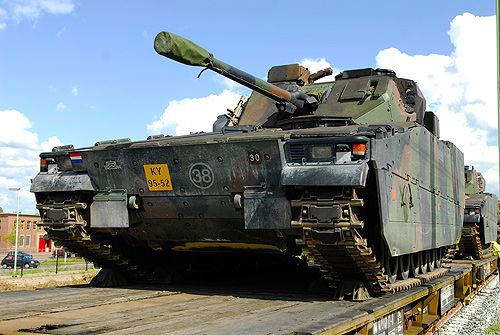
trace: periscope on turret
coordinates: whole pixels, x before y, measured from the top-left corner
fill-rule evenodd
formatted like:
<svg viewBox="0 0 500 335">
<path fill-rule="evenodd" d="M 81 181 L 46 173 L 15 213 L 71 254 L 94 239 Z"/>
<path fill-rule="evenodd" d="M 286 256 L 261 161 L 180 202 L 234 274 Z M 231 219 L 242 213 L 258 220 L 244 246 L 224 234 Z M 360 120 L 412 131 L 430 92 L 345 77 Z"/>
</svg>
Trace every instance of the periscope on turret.
<svg viewBox="0 0 500 335">
<path fill-rule="evenodd" d="M 178 136 L 155 135 L 144 141 L 119 140 L 98 142 L 92 147 L 76 149 L 69 146 L 41 154 L 41 172 L 34 178 L 31 191 L 35 193 L 43 224 L 50 238 L 104 267 L 111 268 L 130 279 L 166 277 L 179 278 L 189 269 L 215 266 L 222 258 L 226 267 L 252 263 L 288 262 L 303 254 L 324 273 L 325 282 L 340 296 L 353 294 L 342 292 L 343 283 L 355 281 L 371 295 L 411 286 L 409 278 L 439 268 L 450 246 L 458 244 L 463 225 L 465 196 L 463 154 L 453 143 L 439 140 L 439 123 L 435 114 L 426 110 L 425 99 L 414 80 L 397 77 L 395 71 L 372 68 L 344 71 L 329 82 L 316 82 L 319 78 L 331 74 L 331 68 L 313 74 L 298 64 L 276 66 L 270 69 L 267 82 L 216 59 L 211 53 L 190 41 L 169 32 L 160 32 L 153 47 L 161 55 L 190 66 L 199 66 L 216 72 L 254 90 L 248 100 L 242 99 L 236 108 L 216 121 L 216 132 Z M 153 260 L 168 259 L 161 272 Z"/>
</svg>

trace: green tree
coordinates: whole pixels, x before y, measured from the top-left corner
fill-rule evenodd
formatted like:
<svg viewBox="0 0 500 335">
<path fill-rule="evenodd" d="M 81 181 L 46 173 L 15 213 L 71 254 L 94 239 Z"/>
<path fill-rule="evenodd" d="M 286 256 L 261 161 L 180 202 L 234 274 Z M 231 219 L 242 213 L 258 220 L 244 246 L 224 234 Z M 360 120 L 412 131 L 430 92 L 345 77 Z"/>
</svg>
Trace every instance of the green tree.
<svg viewBox="0 0 500 335">
<path fill-rule="evenodd" d="M 10 233 L 6 234 L 4 237 L 4 239 L 7 243 L 12 245 L 15 246 L 16 229 L 15 224 L 15 222 L 12 226 L 13 229 L 12 229 Z M 20 241 L 18 239 L 18 246 Z"/>
<path fill-rule="evenodd" d="M 0 213 L 3 213 L 3 210 L 0 206 Z"/>
</svg>

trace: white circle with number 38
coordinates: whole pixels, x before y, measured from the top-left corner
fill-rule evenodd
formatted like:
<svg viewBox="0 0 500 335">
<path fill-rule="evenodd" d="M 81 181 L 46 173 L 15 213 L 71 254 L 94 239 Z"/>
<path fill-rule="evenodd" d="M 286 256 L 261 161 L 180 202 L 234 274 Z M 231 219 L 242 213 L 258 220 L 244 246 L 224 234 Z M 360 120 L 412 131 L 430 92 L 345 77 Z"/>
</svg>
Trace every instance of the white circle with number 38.
<svg viewBox="0 0 500 335">
<path fill-rule="evenodd" d="M 214 177 L 212 169 L 206 164 L 202 163 L 195 163 L 190 167 L 189 172 L 189 177 L 194 186 L 201 189 L 208 189 L 213 185 L 214 181 Z"/>
</svg>

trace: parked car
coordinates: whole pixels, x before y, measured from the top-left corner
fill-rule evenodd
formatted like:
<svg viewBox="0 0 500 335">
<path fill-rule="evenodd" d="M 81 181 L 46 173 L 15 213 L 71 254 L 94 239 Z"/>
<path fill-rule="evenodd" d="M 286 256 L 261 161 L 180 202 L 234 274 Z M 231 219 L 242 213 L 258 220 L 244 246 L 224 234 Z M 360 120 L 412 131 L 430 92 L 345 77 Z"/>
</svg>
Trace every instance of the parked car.
<svg viewBox="0 0 500 335">
<path fill-rule="evenodd" d="M 64 248 L 60 248 L 62 249 L 57 249 L 53 250 L 52 255 L 52 257 L 56 258 L 56 252 L 58 258 L 64 257 L 65 253 L 65 252 Z M 66 252 L 67 258 L 72 257 L 72 253 L 70 252 Z"/>
<path fill-rule="evenodd" d="M 18 257 L 19 255 L 24 256 L 26 256 L 30 258 L 34 258 L 33 257 L 32 255 L 27 253 L 23 251 L 19 251 L 18 249 Z M 15 251 L 9 251 L 7 255 L 8 256 L 13 256 L 15 255 Z"/>
<path fill-rule="evenodd" d="M 40 265 L 40 261 L 32 259 L 31 257 L 20 255 L 18 255 L 17 259 L 17 263 L 16 267 L 19 267 L 24 266 L 24 268 L 36 268 Z M 14 266 L 14 260 L 15 256 L 13 255 L 8 255 L 3 258 L 3 259 L 1 263 L 2 268 L 6 269 L 7 267 L 13 268 Z"/>
</svg>

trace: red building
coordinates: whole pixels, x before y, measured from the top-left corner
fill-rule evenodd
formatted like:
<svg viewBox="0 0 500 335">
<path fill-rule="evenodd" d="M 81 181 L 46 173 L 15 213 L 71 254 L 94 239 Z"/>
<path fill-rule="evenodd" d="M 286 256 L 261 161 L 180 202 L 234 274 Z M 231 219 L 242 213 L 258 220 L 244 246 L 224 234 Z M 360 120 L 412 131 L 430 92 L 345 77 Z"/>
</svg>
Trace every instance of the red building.
<svg viewBox="0 0 500 335">
<path fill-rule="evenodd" d="M 53 244 L 51 240 L 46 241 L 44 237 L 46 233 L 43 227 L 37 227 L 36 222 L 40 221 L 40 216 L 35 214 L 24 214 L 20 213 L 19 216 L 18 239 L 19 242 L 18 249 L 31 254 L 38 252 L 52 252 Z M 16 213 L 0 213 L 0 254 L 15 250 L 15 244 L 5 241 L 5 237 L 15 231 Z"/>
</svg>

